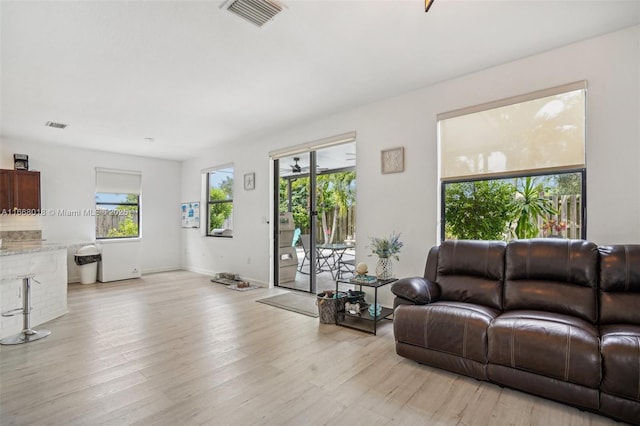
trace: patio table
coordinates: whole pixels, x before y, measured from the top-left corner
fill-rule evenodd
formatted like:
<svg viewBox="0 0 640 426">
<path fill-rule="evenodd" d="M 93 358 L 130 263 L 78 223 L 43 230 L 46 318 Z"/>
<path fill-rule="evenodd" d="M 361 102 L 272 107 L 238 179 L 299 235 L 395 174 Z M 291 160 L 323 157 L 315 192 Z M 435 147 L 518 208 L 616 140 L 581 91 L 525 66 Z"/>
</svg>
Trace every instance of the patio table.
<svg viewBox="0 0 640 426">
<path fill-rule="evenodd" d="M 333 244 L 317 244 L 316 247 L 318 254 L 318 271 L 329 271 L 334 279 L 336 279 L 340 261 L 346 250 L 353 247 L 352 245 L 341 243 L 337 243 Z M 330 253 L 326 254 L 322 251 L 330 251 Z M 328 269 L 323 269 L 325 267 Z"/>
</svg>

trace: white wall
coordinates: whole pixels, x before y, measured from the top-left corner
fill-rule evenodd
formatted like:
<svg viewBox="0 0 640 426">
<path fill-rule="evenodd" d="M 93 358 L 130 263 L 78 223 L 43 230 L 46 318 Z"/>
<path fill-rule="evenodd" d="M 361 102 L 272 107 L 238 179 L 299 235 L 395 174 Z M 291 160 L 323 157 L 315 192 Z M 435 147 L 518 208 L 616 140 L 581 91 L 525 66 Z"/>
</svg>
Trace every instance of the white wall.
<svg viewBox="0 0 640 426">
<path fill-rule="evenodd" d="M 0 217 L 0 230 L 41 229 L 43 238 L 54 242 L 95 241 L 95 218 L 91 216 L 66 216 L 57 212 L 61 209 L 73 211 L 95 210 L 95 167 L 142 171 L 141 218 L 142 273 L 180 269 L 180 213 L 179 208 L 181 162 L 154 159 L 71 148 L 57 145 L 2 139 L 0 143 L 0 168 L 13 168 L 13 153 L 29 154 L 29 169 L 41 171 L 41 203 L 43 211 L 56 213 L 38 217 Z M 70 281 L 77 281 L 78 271 L 72 263 L 69 271 Z"/>
<path fill-rule="evenodd" d="M 271 230 L 260 221 L 261 216 L 270 216 L 271 193 L 269 151 L 354 130 L 357 135 L 358 212 L 358 260 L 374 265 L 375 259 L 366 257 L 368 237 L 385 235 L 394 230 L 400 232 L 405 245 L 395 269 L 398 276 L 422 275 L 427 250 L 437 242 L 439 208 L 436 139 L 436 114 L 584 79 L 588 81 L 587 110 L 587 238 L 599 244 L 640 243 L 640 132 L 639 128 L 640 106 L 640 26 L 628 29 L 457 78 L 400 96 L 327 117 L 267 136 L 238 141 L 210 151 L 195 159 L 184 162 L 182 176 L 182 201 L 197 200 L 200 193 L 200 169 L 233 161 L 236 167 L 235 236 L 229 240 L 202 237 L 195 230 L 182 230 L 183 267 L 205 272 L 239 272 L 244 276 L 264 282 L 270 281 L 270 264 Z M 380 149 L 405 146 L 406 161 L 404 173 L 385 175 L 380 174 Z M 256 191 L 242 191 L 241 175 L 251 171 L 256 172 Z M 391 295 L 387 291 L 382 303 L 390 303 Z"/>
</svg>

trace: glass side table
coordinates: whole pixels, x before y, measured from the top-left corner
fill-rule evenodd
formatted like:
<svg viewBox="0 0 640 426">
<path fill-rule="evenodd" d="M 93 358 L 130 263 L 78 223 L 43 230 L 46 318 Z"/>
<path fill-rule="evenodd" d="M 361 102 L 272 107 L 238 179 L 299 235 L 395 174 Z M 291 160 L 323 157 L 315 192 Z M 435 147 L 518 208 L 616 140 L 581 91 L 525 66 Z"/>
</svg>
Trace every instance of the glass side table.
<svg viewBox="0 0 640 426">
<path fill-rule="evenodd" d="M 369 312 L 367 306 L 357 313 L 351 313 L 344 309 L 336 314 L 336 325 L 340 325 L 346 327 L 370 333 L 376 335 L 378 322 L 384 319 L 388 319 L 395 312 L 390 308 L 382 307 L 380 315 L 374 317 Z M 396 278 L 381 280 L 376 279 L 371 281 L 358 280 L 354 278 L 350 279 L 340 279 L 336 280 L 336 295 L 340 286 L 350 286 L 359 287 L 359 291 L 362 291 L 363 287 L 374 288 L 374 298 L 373 307 L 378 303 L 378 289 L 394 282 L 398 279 Z"/>
</svg>

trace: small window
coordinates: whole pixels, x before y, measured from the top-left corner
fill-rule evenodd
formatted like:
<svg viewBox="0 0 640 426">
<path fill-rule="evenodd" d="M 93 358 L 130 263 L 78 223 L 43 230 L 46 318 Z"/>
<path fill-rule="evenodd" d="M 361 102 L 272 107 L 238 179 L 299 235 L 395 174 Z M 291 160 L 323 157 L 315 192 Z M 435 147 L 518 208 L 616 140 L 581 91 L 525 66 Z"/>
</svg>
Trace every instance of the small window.
<svg viewBox="0 0 640 426">
<path fill-rule="evenodd" d="M 128 238 L 139 237 L 139 195 L 133 194 L 96 193 L 96 239 L 122 238 Z"/>
<path fill-rule="evenodd" d="M 218 237 L 233 237 L 233 195 L 234 173 L 233 166 L 226 166 L 211 171 L 207 173 L 207 235 Z"/>
<path fill-rule="evenodd" d="M 137 171 L 130 171 L 96 168 L 96 239 L 135 238 L 140 237 L 140 205 L 141 173 Z"/>
</svg>

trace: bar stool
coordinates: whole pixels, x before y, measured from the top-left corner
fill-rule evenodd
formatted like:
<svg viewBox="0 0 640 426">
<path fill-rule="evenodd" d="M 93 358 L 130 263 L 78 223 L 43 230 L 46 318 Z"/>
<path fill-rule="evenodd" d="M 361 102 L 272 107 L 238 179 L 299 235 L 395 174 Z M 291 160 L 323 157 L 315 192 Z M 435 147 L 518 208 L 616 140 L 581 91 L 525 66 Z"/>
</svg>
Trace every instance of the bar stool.
<svg viewBox="0 0 640 426">
<path fill-rule="evenodd" d="M 28 274 L 15 277 L 18 279 L 22 279 L 23 287 L 23 307 L 10 310 L 2 313 L 2 317 L 9 317 L 22 313 L 23 317 L 23 330 L 19 333 L 0 340 L 0 345 L 13 345 L 26 343 L 44 338 L 51 334 L 51 331 L 47 330 L 34 330 L 30 328 L 31 296 L 30 298 L 31 282 L 32 279 L 37 282 L 34 278 L 35 274 Z"/>
</svg>

